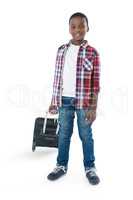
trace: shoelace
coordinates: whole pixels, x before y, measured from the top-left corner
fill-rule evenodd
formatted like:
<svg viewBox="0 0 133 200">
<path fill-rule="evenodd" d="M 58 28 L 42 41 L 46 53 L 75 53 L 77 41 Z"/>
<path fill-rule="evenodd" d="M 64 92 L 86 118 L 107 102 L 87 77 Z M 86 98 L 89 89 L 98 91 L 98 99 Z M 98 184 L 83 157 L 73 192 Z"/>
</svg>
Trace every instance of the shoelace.
<svg viewBox="0 0 133 200">
<path fill-rule="evenodd" d="M 90 176 L 96 176 L 96 173 L 93 171 L 91 171 L 89 172 Z"/>
<path fill-rule="evenodd" d="M 58 166 L 54 168 L 53 172 L 56 173 L 60 171 L 61 170 L 63 170 L 65 173 L 66 171 L 64 166 Z"/>
<path fill-rule="evenodd" d="M 96 174 L 95 170 L 91 169 L 93 170 L 86 170 L 86 174 L 89 173 L 91 177 L 92 176 L 96 176 Z"/>
</svg>

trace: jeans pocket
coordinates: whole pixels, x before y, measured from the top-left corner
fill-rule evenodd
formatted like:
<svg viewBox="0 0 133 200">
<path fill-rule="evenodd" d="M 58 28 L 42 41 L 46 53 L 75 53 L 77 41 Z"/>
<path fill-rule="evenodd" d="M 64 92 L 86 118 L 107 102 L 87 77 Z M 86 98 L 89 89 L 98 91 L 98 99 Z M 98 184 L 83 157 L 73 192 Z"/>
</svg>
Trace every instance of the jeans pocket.
<svg viewBox="0 0 133 200">
<path fill-rule="evenodd" d="M 71 105 L 70 104 L 70 102 L 68 98 L 62 97 L 62 105 L 63 107 Z"/>
<path fill-rule="evenodd" d="M 62 107 L 68 108 L 69 107 L 70 108 L 75 105 L 75 99 L 71 97 L 62 97 Z"/>
</svg>

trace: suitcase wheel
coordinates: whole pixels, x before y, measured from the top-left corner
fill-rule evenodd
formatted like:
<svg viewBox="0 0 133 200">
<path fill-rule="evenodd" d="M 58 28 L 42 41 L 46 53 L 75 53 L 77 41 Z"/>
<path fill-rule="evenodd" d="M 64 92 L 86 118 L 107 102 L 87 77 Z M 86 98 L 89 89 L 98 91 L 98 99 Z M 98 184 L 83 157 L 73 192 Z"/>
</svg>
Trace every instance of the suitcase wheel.
<svg viewBox="0 0 133 200">
<path fill-rule="evenodd" d="M 36 142 L 34 140 L 32 146 L 32 150 L 34 153 L 36 146 Z"/>
</svg>

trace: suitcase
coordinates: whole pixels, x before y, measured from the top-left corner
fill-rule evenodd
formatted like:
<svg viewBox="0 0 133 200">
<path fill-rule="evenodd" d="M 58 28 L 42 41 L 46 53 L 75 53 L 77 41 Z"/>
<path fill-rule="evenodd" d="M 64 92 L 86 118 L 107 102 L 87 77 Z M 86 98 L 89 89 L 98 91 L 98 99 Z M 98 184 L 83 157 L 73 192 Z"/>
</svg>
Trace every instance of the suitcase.
<svg viewBox="0 0 133 200">
<path fill-rule="evenodd" d="M 49 118 L 47 117 L 48 113 L 47 111 L 45 118 L 40 117 L 35 119 L 34 131 L 33 134 L 32 151 L 34 152 L 37 146 L 40 147 L 53 147 L 57 148 L 58 146 L 58 130 L 59 128 L 58 123 L 58 119 L 56 117 L 52 118 Z"/>
</svg>

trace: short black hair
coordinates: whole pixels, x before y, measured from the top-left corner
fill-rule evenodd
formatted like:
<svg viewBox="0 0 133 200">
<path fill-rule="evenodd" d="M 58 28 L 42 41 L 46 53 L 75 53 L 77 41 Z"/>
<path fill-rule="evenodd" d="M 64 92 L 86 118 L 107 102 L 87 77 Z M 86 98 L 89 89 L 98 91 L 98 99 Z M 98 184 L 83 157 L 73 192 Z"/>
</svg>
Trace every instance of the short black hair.
<svg viewBox="0 0 133 200">
<path fill-rule="evenodd" d="M 75 17 L 80 17 L 85 19 L 88 27 L 89 29 L 88 19 L 86 15 L 80 12 L 75 12 L 77 13 L 72 14 L 70 18 L 69 19 L 69 25 L 71 20 L 71 19 Z"/>
</svg>

